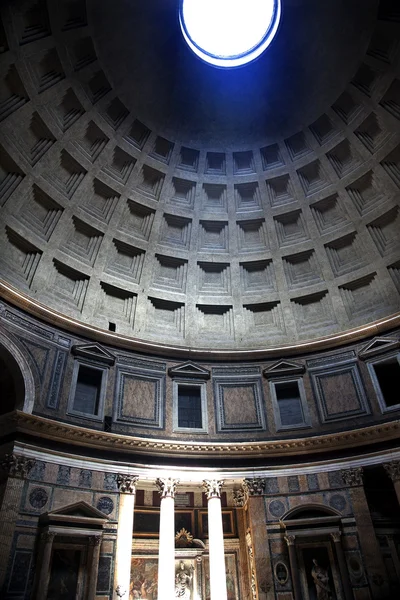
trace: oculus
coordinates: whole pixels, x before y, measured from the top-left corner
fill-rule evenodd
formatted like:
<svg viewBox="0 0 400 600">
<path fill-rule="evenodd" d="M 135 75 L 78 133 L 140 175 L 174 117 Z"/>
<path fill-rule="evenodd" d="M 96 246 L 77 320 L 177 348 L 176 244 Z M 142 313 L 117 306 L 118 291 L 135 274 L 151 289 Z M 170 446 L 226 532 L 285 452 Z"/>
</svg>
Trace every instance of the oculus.
<svg viewBox="0 0 400 600">
<path fill-rule="evenodd" d="M 272 41 L 278 30 L 281 14 L 281 0 L 180 0 L 179 18 L 183 35 L 187 43 L 194 53 L 206 62 L 218 67 L 227 68 L 242 66 L 254 60 L 262 54 Z"/>
</svg>

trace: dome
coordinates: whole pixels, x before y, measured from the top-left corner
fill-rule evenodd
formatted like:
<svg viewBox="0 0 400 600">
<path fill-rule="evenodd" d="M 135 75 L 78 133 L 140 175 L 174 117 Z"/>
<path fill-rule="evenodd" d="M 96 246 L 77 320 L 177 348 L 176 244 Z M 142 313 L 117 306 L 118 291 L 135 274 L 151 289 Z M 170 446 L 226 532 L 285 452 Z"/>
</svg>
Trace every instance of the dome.
<svg viewBox="0 0 400 600">
<path fill-rule="evenodd" d="M 320 340 L 341 341 L 342 336 L 393 318 L 399 309 L 399 81 L 396 73 L 397 37 L 386 29 L 375 0 L 362 3 L 312 0 L 305 9 L 294 2 L 283 2 L 279 31 L 268 48 L 258 59 L 238 69 L 218 69 L 200 60 L 187 45 L 181 32 L 176 0 L 154 0 L 145 7 L 136 2 L 93 0 L 64 4 L 62 10 L 20 10 L 14 38 L 5 40 L 1 57 L 3 100 L 1 106 L 2 180 L 1 277 L 41 311 L 40 305 L 86 326 L 112 332 L 133 343 L 231 352 L 290 347 Z"/>
</svg>

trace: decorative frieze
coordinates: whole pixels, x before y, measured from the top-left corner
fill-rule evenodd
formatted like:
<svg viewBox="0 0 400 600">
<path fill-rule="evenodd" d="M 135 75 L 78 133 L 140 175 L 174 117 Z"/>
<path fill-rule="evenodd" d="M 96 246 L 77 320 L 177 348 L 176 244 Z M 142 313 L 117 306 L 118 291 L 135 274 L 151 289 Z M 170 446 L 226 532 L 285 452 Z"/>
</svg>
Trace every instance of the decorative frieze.
<svg viewBox="0 0 400 600">
<path fill-rule="evenodd" d="M 117 483 L 120 492 L 128 494 L 135 494 L 136 490 L 136 484 L 139 478 L 138 476 L 126 474 L 118 474 Z"/>
<path fill-rule="evenodd" d="M 342 478 L 344 482 L 344 484 L 350 487 L 363 486 L 363 476 L 362 478 L 363 470 L 361 466 L 356 468 L 347 469 L 341 471 Z"/>
</svg>

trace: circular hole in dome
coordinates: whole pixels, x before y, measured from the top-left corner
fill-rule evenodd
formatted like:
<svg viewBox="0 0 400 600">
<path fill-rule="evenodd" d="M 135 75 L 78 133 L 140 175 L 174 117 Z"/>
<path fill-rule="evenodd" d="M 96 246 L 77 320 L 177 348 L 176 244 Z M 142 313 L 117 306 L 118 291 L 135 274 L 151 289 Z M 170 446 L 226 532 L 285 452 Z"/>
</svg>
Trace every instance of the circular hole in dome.
<svg viewBox="0 0 400 600">
<path fill-rule="evenodd" d="M 182 32 L 187 43 L 194 53 L 206 62 L 218 67 L 229 68 L 245 65 L 260 56 L 271 43 L 277 32 L 281 14 L 281 0 L 181 0 L 179 15 Z"/>
</svg>

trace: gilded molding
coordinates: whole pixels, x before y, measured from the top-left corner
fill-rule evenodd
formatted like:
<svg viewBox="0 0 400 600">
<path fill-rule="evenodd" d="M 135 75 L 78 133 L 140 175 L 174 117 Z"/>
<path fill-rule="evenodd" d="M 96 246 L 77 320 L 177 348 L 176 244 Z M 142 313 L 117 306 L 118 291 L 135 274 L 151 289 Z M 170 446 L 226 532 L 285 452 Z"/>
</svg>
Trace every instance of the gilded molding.
<svg viewBox="0 0 400 600">
<path fill-rule="evenodd" d="M 70 445 L 145 455 L 160 455 L 179 456 L 183 454 L 193 456 L 216 456 L 220 458 L 288 456 L 302 454 L 309 454 L 334 451 L 400 439 L 400 420 L 377 424 L 356 430 L 296 439 L 243 442 L 226 442 L 222 443 L 192 442 L 169 440 L 160 440 L 102 432 L 21 412 L 16 411 L 0 417 L 0 429 L 4 435 L 16 433 L 24 433 L 34 437 L 60 442 Z"/>
</svg>

